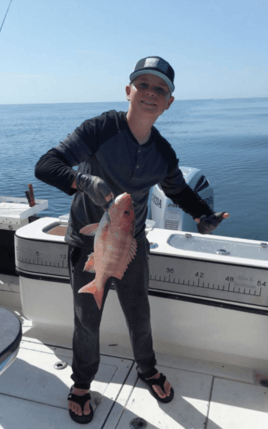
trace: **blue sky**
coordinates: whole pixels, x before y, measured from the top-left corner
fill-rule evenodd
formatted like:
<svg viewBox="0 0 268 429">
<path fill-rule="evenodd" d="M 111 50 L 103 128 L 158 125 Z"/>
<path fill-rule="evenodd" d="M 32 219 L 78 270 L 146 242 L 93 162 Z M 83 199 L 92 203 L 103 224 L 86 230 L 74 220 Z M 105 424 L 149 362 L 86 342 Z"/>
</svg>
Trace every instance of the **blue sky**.
<svg viewBox="0 0 268 429">
<path fill-rule="evenodd" d="M 145 56 L 158 55 L 169 61 L 175 70 L 175 99 L 197 99 L 259 97 L 268 97 L 268 0 L 114 0 L 21 0 L 13 0 L 0 35 L 0 104 L 125 101 L 125 86 L 136 62 Z M 0 27 L 3 20 L 10 0 L 0 0 Z"/>
</svg>

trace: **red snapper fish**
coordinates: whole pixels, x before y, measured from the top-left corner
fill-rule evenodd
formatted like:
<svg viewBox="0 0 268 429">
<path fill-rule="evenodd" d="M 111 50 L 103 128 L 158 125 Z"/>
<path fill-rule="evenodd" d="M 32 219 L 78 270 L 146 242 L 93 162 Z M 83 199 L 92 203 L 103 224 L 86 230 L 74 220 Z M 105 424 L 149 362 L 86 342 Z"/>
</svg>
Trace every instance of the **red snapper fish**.
<svg viewBox="0 0 268 429">
<path fill-rule="evenodd" d="M 129 264 L 135 256 L 137 247 L 136 241 L 133 237 L 135 224 L 135 216 L 131 196 L 125 193 L 118 196 L 111 204 L 102 217 L 100 223 L 90 224 L 81 229 L 80 233 L 91 236 L 95 234 L 94 243 L 94 253 L 90 254 L 83 271 L 96 272 L 95 279 L 80 289 L 78 293 L 93 293 L 98 309 L 101 309 L 104 291 L 104 287 L 106 282 L 111 276 L 121 280 Z"/>
</svg>

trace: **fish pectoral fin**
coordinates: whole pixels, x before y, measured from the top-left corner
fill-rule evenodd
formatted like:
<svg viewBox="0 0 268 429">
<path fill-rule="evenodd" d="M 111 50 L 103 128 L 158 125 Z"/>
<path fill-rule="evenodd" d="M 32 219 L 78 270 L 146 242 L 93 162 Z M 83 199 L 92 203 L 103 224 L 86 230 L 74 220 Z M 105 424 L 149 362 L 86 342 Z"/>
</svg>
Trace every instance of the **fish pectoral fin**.
<svg viewBox="0 0 268 429">
<path fill-rule="evenodd" d="M 80 233 L 86 235 L 90 236 L 94 236 L 99 225 L 99 223 L 93 223 L 95 224 L 91 224 L 84 227 L 79 231 Z"/>
<path fill-rule="evenodd" d="M 88 257 L 87 261 L 84 267 L 84 271 L 91 272 L 91 273 L 95 273 L 94 262 L 94 253 L 91 253 Z"/>
</svg>

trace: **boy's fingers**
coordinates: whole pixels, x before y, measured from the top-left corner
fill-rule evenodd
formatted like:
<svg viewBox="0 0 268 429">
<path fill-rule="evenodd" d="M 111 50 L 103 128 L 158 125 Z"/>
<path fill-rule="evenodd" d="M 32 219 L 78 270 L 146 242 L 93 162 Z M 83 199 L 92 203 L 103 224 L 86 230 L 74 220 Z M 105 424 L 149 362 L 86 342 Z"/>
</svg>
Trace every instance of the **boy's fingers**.
<svg viewBox="0 0 268 429">
<path fill-rule="evenodd" d="M 215 213 L 208 216 L 204 215 L 199 218 L 196 219 L 197 223 L 197 229 L 199 233 L 203 234 L 207 234 L 211 233 L 220 225 L 221 221 L 229 217 L 229 213 L 225 212 L 217 212 L 219 213 Z"/>
<path fill-rule="evenodd" d="M 226 219 L 230 217 L 230 214 L 226 212 L 223 212 L 221 216 L 223 219 Z M 200 218 L 196 218 L 195 221 L 198 223 L 200 223 Z"/>
<path fill-rule="evenodd" d="M 105 200 L 109 202 L 111 200 L 115 197 L 114 196 L 112 192 L 110 192 L 108 196 L 105 197 Z"/>
</svg>

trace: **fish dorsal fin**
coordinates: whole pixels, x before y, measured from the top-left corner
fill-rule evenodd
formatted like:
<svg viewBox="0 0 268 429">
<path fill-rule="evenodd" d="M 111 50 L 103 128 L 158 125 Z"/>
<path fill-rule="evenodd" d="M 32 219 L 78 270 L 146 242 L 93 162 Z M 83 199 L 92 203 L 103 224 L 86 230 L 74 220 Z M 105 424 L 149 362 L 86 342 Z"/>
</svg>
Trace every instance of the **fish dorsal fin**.
<svg viewBox="0 0 268 429">
<path fill-rule="evenodd" d="M 94 236 L 96 232 L 99 225 L 98 223 L 94 223 L 96 224 L 91 224 L 84 227 L 79 231 L 80 233 L 86 235 L 90 236 Z"/>
<path fill-rule="evenodd" d="M 127 258 L 127 264 L 129 264 L 134 258 L 136 254 L 137 247 L 137 243 L 135 239 L 133 237 L 132 241 L 131 246 L 128 257 Z"/>
<path fill-rule="evenodd" d="M 137 247 L 137 243 L 135 239 L 133 238 L 132 240 L 131 249 L 134 253 L 135 255 L 136 253 Z"/>
</svg>

